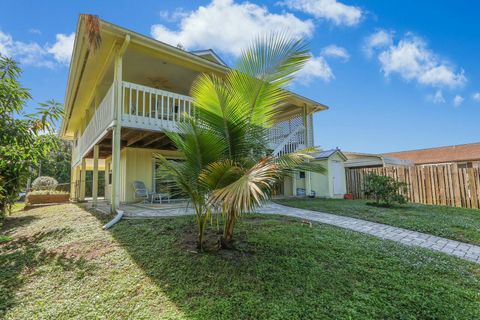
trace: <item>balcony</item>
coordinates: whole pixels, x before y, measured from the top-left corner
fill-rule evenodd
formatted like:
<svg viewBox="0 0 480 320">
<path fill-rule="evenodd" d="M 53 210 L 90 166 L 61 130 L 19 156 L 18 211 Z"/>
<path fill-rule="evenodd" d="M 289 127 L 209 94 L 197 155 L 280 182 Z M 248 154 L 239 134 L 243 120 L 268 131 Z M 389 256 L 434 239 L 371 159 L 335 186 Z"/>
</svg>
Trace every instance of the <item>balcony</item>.
<svg viewBox="0 0 480 320">
<path fill-rule="evenodd" d="M 184 121 L 187 115 L 193 115 L 194 110 L 192 97 L 128 82 L 123 82 L 122 86 L 123 96 L 122 126 L 132 128 L 156 131 L 175 131 L 177 127 L 177 123 Z"/>
<path fill-rule="evenodd" d="M 126 128 L 160 132 L 175 131 L 179 122 L 185 121 L 187 115 L 194 115 L 194 103 L 192 97 L 125 81 L 122 84 L 122 104 L 120 121 L 122 128 Z M 75 140 L 72 155 L 72 166 L 78 165 L 88 152 L 106 135 L 113 124 L 114 116 L 114 102 L 115 90 L 113 84 L 108 90 L 85 129 L 82 135 Z M 286 154 L 312 145 L 311 138 L 311 126 L 305 126 L 302 113 L 298 113 L 290 118 L 277 123 L 269 132 L 269 146 L 275 156 Z"/>
</svg>

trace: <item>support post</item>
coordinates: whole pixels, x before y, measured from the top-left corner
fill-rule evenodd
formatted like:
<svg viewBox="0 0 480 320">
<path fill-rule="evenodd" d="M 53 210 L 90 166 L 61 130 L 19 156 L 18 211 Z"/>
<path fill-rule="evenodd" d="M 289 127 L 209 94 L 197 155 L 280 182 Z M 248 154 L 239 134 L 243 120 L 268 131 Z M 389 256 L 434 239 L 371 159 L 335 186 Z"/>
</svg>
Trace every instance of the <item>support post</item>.
<svg viewBox="0 0 480 320">
<path fill-rule="evenodd" d="M 305 130 L 304 129 L 305 139 L 305 145 L 306 147 L 310 147 L 309 136 L 308 132 L 309 132 L 308 122 L 308 118 L 307 105 L 305 104 L 303 108 L 303 122 Z"/>
<path fill-rule="evenodd" d="M 87 159 L 83 158 L 81 163 L 80 182 L 80 190 L 79 201 L 83 201 L 85 200 L 86 174 L 86 160 Z"/>
<path fill-rule="evenodd" d="M 127 34 L 123 43 L 116 53 L 114 63 L 114 89 L 113 118 L 114 126 L 113 124 L 112 143 L 112 175 L 111 198 L 111 212 L 115 214 L 120 204 L 120 160 L 121 138 L 121 119 L 123 102 L 122 89 L 122 77 L 123 55 L 127 48 L 130 41 L 130 36 Z"/>
<path fill-rule="evenodd" d="M 92 203 L 93 207 L 97 207 L 98 193 L 98 167 L 99 149 L 99 145 L 95 145 L 93 151 L 94 155 L 93 164 L 93 175 L 92 196 Z"/>
</svg>

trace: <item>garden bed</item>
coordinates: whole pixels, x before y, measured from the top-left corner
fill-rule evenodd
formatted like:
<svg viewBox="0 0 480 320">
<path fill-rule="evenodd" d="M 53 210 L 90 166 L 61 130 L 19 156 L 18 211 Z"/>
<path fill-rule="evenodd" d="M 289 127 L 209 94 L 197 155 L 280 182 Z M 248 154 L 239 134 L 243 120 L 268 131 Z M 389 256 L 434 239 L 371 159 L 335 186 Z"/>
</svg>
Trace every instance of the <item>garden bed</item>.
<svg viewBox="0 0 480 320">
<path fill-rule="evenodd" d="M 46 204 L 59 203 L 64 203 L 69 202 L 70 197 L 69 193 L 61 193 L 59 194 L 28 194 L 27 197 L 27 203 L 30 205 Z"/>
</svg>

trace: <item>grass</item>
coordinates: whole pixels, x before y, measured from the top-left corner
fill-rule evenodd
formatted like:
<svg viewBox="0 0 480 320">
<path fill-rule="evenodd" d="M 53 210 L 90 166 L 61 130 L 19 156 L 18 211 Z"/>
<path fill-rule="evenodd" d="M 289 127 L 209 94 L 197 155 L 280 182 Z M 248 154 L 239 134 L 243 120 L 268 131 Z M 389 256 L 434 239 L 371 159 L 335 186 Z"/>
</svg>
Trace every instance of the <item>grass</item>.
<svg viewBox="0 0 480 320">
<path fill-rule="evenodd" d="M 411 203 L 390 208 L 378 207 L 367 205 L 365 200 L 321 199 L 282 199 L 275 201 L 280 204 L 310 210 L 337 214 L 390 225 L 427 233 L 459 241 L 480 245 L 480 210 L 442 206 L 415 204 Z"/>
<path fill-rule="evenodd" d="M 109 231 L 100 230 L 105 218 L 98 217 L 78 207 L 69 204 L 35 209 L 8 217 L 1 233 L 13 239 L 0 245 L 0 318 L 11 319 L 127 318 L 144 319 L 436 319 L 480 319 L 480 265 L 419 248 L 405 247 L 395 243 L 321 224 L 308 225 L 296 219 L 276 216 L 245 215 L 236 228 L 239 249 L 235 251 L 212 251 L 201 254 L 193 252 L 195 232 L 192 216 L 149 220 L 123 220 Z M 218 236 L 210 229 L 208 236 L 209 241 Z"/>
</svg>

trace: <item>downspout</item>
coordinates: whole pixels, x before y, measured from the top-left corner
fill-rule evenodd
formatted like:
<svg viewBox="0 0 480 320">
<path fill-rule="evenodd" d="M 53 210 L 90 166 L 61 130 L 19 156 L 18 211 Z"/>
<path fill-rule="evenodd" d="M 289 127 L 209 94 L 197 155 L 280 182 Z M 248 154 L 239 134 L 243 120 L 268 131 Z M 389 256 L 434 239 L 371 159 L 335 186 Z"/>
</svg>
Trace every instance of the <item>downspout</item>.
<svg viewBox="0 0 480 320">
<path fill-rule="evenodd" d="M 104 225 L 102 229 L 106 230 L 110 228 L 115 224 L 121 220 L 123 218 L 124 212 L 123 210 L 118 210 L 118 209 L 116 210 L 117 214 L 113 219 L 106 224 Z"/>
<path fill-rule="evenodd" d="M 103 229 L 106 230 L 110 228 L 117 223 L 123 218 L 124 212 L 123 210 L 115 209 L 116 215 L 113 219 L 103 226 Z M 118 57 L 122 57 L 126 50 L 130 41 L 130 35 L 126 34 L 122 45 L 118 53 Z M 115 106 L 114 113 L 114 117 L 113 126 L 117 126 L 119 123 L 120 112 L 119 111 L 120 106 Z M 112 201 L 114 201 L 113 196 L 111 200 Z M 117 92 L 114 93 L 117 94 Z"/>
</svg>

